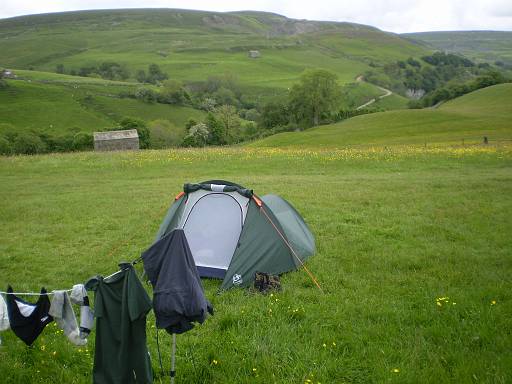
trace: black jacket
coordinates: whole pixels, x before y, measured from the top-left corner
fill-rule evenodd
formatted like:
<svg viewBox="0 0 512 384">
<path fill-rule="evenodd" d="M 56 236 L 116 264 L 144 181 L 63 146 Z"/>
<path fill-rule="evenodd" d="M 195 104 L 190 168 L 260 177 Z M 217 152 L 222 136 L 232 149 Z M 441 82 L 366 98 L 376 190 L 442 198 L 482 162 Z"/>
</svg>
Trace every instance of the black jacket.
<svg viewBox="0 0 512 384">
<path fill-rule="evenodd" d="M 210 303 L 205 298 L 201 283 L 184 231 L 180 229 L 176 229 L 163 237 L 142 254 L 144 268 L 153 287 L 153 306 L 156 317 L 157 328 L 164 328 L 170 333 L 181 334 L 193 328 L 193 322 L 203 323 L 207 316 L 207 312 L 213 315 L 213 309 Z"/>
</svg>

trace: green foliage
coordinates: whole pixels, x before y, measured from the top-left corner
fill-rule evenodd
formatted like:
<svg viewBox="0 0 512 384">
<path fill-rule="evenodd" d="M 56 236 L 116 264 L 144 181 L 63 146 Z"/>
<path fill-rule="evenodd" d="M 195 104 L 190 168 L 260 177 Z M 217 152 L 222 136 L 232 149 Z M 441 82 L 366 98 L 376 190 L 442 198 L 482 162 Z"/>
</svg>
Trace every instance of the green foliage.
<svg viewBox="0 0 512 384">
<path fill-rule="evenodd" d="M 472 81 L 464 84 L 452 84 L 439 88 L 428 94 L 421 100 L 423 106 L 432 106 L 444 101 L 450 100 L 461 96 L 479 89 L 511 81 L 504 77 L 502 73 L 495 71 L 490 71 L 485 74 L 476 78 Z"/>
<path fill-rule="evenodd" d="M 144 121 L 136 118 L 127 117 L 122 119 L 117 130 L 123 130 L 136 129 L 139 137 L 139 144 L 141 149 L 145 149 L 150 148 L 151 142 L 151 134 L 149 129 Z"/>
<path fill-rule="evenodd" d="M 65 73 L 65 68 L 63 64 L 62 63 L 58 63 L 60 64 L 57 64 L 56 69 L 56 73 L 62 74 Z"/>
<path fill-rule="evenodd" d="M 227 144 L 227 136 L 225 126 L 218 120 L 214 114 L 210 112 L 206 115 L 205 124 L 210 135 L 208 143 L 212 145 L 223 145 Z"/>
<path fill-rule="evenodd" d="M 2 136 L 0 136 L 0 155 L 9 155 L 13 153 L 13 147 L 11 143 L 6 137 Z"/>
<path fill-rule="evenodd" d="M 166 104 L 183 105 L 190 101 L 190 97 L 187 92 L 182 83 L 173 79 L 164 81 L 161 89 L 157 97 L 158 102 Z"/>
<path fill-rule="evenodd" d="M 32 133 L 28 132 L 24 132 L 16 135 L 13 142 L 13 149 L 15 153 L 22 154 L 34 154 L 43 153 L 47 151 L 47 147 L 43 141 L 40 137 Z"/>
<path fill-rule="evenodd" d="M 149 88 L 141 87 L 135 91 L 135 98 L 144 102 L 149 103 L 153 103 L 157 102 L 158 98 L 158 96 L 156 92 Z"/>
<path fill-rule="evenodd" d="M 338 108 L 340 100 L 340 88 L 337 82 L 337 75 L 328 71 L 319 69 L 306 71 L 301 77 L 299 83 L 294 85 L 290 92 L 290 109 L 297 122 L 310 126 L 315 126 L 319 124 L 322 119 L 329 119 Z"/>
<path fill-rule="evenodd" d="M 115 62 L 102 62 L 98 68 L 98 72 L 102 78 L 110 80 L 125 80 L 129 78 L 130 74 L 128 70 L 123 66 Z"/>
<path fill-rule="evenodd" d="M 177 127 L 168 120 L 159 119 L 148 123 L 148 127 L 150 131 L 150 148 L 157 149 L 175 147 L 179 146 L 182 143 L 185 132 L 182 127 L 181 129 Z"/>
<path fill-rule="evenodd" d="M 162 72 L 162 71 L 158 65 L 154 63 L 153 63 L 148 66 L 148 71 L 146 76 L 145 77 L 145 82 L 149 83 L 156 84 L 165 80 L 169 78 L 167 74 Z"/>
<path fill-rule="evenodd" d="M 268 129 L 279 126 L 283 126 L 287 125 L 289 121 L 290 115 L 289 109 L 287 105 L 283 103 L 275 102 L 277 103 L 268 103 L 263 106 L 259 122 L 259 125 L 266 129 Z"/>
<path fill-rule="evenodd" d="M 239 131 L 241 124 L 241 122 L 236 110 L 236 108 L 231 105 L 222 105 L 216 109 L 216 118 L 217 122 L 221 124 L 224 136 L 222 141 L 228 144 L 239 141 Z"/>
<path fill-rule="evenodd" d="M 435 52 L 434 54 L 425 56 L 422 57 L 422 60 L 434 66 L 443 66 L 464 67 L 473 67 L 475 64 L 470 60 L 461 56 L 453 54 L 442 52 Z"/>
<path fill-rule="evenodd" d="M 189 129 L 189 132 L 183 141 L 182 146 L 187 147 L 203 147 L 208 143 L 210 133 L 209 133 L 207 125 L 203 123 L 200 123 L 193 126 Z"/>
<path fill-rule="evenodd" d="M 94 147 L 94 141 L 93 136 L 91 133 L 87 132 L 79 132 L 73 136 L 72 145 L 73 150 L 77 151 L 81 151 L 92 150 Z"/>
</svg>

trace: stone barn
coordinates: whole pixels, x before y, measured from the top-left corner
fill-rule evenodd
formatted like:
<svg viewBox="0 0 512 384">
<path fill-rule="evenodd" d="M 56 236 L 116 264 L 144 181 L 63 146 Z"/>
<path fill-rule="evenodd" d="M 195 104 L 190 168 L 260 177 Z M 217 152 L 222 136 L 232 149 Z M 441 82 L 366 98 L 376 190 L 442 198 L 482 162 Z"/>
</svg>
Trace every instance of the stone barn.
<svg viewBox="0 0 512 384">
<path fill-rule="evenodd" d="M 257 58 L 261 57 L 261 55 L 259 51 L 257 50 L 250 50 L 248 53 L 248 57 L 251 58 Z"/>
<path fill-rule="evenodd" d="M 110 131 L 102 132 L 94 132 L 94 147 L 95 151 L 105 151 L 128 150 L 139 150 L 139 137 L 136 129 L 131 129 L 129 130 Z"/>
</svg>

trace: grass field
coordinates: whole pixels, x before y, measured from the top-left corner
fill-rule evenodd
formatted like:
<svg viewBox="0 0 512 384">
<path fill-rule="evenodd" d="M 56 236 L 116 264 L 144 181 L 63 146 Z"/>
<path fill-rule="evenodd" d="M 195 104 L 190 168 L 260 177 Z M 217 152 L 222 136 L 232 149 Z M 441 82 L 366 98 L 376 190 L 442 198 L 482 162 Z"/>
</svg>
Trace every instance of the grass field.
<svg viewBox="0 0 512 384">
<path fill-rule="evenodd" d="M 404 146 L 339 150 L 240 148 L 133 152 L 129 153 L 84 153 L 0 158 L 0 228 L 0 285 L 4 290 L 9 282 L 16 291 L 68 288 L 98 273 L 106 275 L 114 271 L 118 262 L 136 258 L 151 242 L 167 207 L 184 182 L 221 178 L 241 183 L 259 194 L 277 193 L 289 200 L 305 218 L 316 236 L 318 253 L 306 263 L 324 289 L 323 295 L 302 270 L 282 276 L 283 291 L 266 296 L 237 288 L 217 295 L 220 281 L 204 280 L 205 289 L 217 312 L 205 324 L 178 338 L 177 359 L 178 383 L 506 383 L 512 381 L 512 328 L 511 239 L 512 148 L 490 146 L 423 148 Z M 73 347 L 52 324 L 29 349 L 9 331 L 1 333 L 0 374 L 3 383 L 90 383 L 95 341 L 91 339 L 86 349 Z M 149 347 L 158 382 L 169 382 L 159 374 L 152 314 L 147 327 Z M 160 333 L 165 370 L 170 366 L 170 337 Z"/>
<path fill-rule="evenodd" d="M 300 132 L 290 132 L 274 135 L 249 145 L 276 147 L 286 146 L 299 147 L 319 147 L 340 148 L 350 146 L 356 146 L 406 144 L 473 144 L 482 142 L 485 135 L 492 141 L 510 141 L 512 137 L 512 84 L 501 84 L 476 91 L 448 102 L 435 109 L 407 110 L 396 110 L 359 116 L 334 124 L 319 127 Z M 387 102 L 385 97 L 381 102 Z"/>
</svg>

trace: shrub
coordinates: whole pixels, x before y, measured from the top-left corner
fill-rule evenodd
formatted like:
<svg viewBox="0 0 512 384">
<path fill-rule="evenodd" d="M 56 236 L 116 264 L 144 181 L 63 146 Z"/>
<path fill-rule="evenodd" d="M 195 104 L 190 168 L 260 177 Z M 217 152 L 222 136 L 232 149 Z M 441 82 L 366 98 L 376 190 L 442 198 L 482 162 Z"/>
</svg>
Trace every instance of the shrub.
<svg viewBox="0 0 512 384">
<path fill-rule="evenodd" d="M 14 152 L 20 154 L 33 154 L 42 153 L 46 151 L 47 149 L 46 145 L 40 137 L 32 133 L 19 133 L 15 138 L 13 144 Z"/>
<path fill-rule="evenodd" d="M 151 148 L 156 148 L 156 149 L 172 147 L 176 147 L 182 143 L 185 132 L 184 128 L 179 128 L 175 126 L 167 120 L 156 120 L 149 123 L 148 125 L 150 132 L 150 136 Z"/>
<path fill-rule="evenodd" d="M 72 149 L 76 151 L 82 151 L 89 150 L 93 149 L 94 145 L 93 135 L 91 133 L 85 132 L 79 132 L 73 136 L 72 143 Z"/>
<path fill-rule="evenodd" d="M 151 143 L 151 135 L 149 130 L 146 125 L 146 124 L 143 120 L 126 117 L 120 122 L 120 126 L 115 130 L 121 130 L 136 129 L 138 133 L 139 139 L 140 148 L 143 149 L 149 148 Z"/>
<path fill-rule="evenodd" d="M 142 88 L 138 88 L 135 92 L 135 98 L 144 102 L 151 103 L 155 103 L 157 100 L 157 94 L 152 90 L 147 88 L 141 87 Z"/>
<path fill-rule="evenodd" d="M 207 125 L 203 123 L 200 123 L 190 128 L 189 133 L 184 139 L 182 145 L 188 147 L 203 147 L 207 144 L 209 133 Z"/>
<path fill-rule="evenodd" d="M 7 138 L 3 137 L 0 136 L 0 155 L 9 155 L 13 153 L 13 148 L 11 143 Z"/>
</svg>

